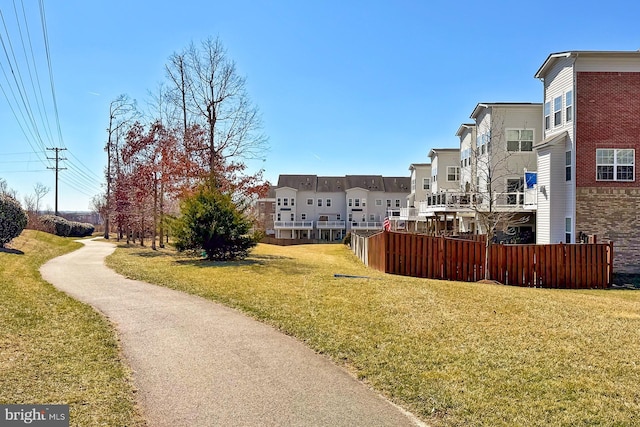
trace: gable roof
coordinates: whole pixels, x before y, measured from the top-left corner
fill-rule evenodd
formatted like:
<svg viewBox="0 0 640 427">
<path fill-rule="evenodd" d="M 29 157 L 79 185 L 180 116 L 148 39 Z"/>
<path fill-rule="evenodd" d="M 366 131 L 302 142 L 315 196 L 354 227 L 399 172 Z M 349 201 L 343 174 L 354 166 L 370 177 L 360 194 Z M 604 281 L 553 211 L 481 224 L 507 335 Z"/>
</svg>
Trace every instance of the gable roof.
<svg viewBox="0 0 640 427">
<path fill-rule="evenodd" d="M 455 135 L 457 136 L 461 136 L 466 130 L 470 130 L 476 127 L 476 124 L 474 123 L 464 123 L 462 124 L 461 124 L 457 131 Z"/>
<path fill-rule="evenodd" d="M 495 102 L 493 103 L 478 103 L 471 114 L 470 118 L 477 119 L 477 118 L 482 110 L 495 107 L 523 107 L 538 106 L 542 106 L 542 103 L 522 102 Z"/>
<path fill-rule="evenodd" d="M 539 79 L 543 78 L 554 64 L 560 59 L 571 57 L 577 58 L 580 56 L 607 58 L 640 58 L 640 51 L 566 51 L 564 52 L 559 52 L 550 54 L 535 74 L 534 77 Z"/>
</svg>

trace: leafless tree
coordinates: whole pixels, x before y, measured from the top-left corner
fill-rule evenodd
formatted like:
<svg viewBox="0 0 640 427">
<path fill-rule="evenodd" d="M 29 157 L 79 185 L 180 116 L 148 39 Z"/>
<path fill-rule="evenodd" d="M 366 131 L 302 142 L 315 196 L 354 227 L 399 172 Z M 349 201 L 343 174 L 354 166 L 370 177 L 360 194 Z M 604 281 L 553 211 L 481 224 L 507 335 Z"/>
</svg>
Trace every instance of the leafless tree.
<svg viewBox="0 0 640 427">
<path fill-rule="evenodd" d="M 17 192 L 9 187 L 7 182 L 4 178 L 0 178 L 0 195 L 7 195 L 17 200 Z"/>
<path fill-rule="evenodd" d="M 35 210 L 35 213 L 38 214 L 41 206 L 41 203 L 44 197 L 49 193 L 51 189 L 43 184 L 39 182 L 34 185 Z"/>
<path fill-rule="evenodd" d="M 110 103 L 109 116 L 108 138 L 105 149 L 108 159 L 106 171 L 107 190 L 106 195 L 106 209 L 104 238 L 108 240 L 110 226 L 109 221 L 111 213 L 111 205 L 110 201 L 111 195 L 111 182 L 113 178 L 113 165 L 112 159 L 118 159 L 118 148 L 120 137 L 123 133 L 124 128 L 135 121 L 139 116 L 136 101 L 131 99 L 127 94 L 121 94 Z"/>
<path fill-rule="evenodd" d="M 238 74 L 235 63 L 227 57 L 227 53 L 220 40 L 208 38 L 199 45 L 191 44 L 186 50 L 172 55 L 166 68 L 168 77 L 173 87 L 174 99 L 182 113 L 182 122 L 185 135 L 190 124 L 198 124 L 206 130 L 210 173 L 212 178 L 231 160 L 259 158 L 265 153 L 268 139 L 261 133 L 262 121 L 258 109 L 251 101 L 246 90 L 246 79 Z"/>
<path fill-rule="evenodd" d="M 515 235 L 514 227 L 528 224 L 531 216 L 523 208 L 525 204 L 525 193 L 524 172 L 528 163 L 526 157 L 519 155 L 520 145 L 517 149 L 508 146 L 509 137 L 503 126 L 503 118 L 495 111 L 490 126 L 477 128 L 478 136 L 477 143 L 471 147 L 471 162 L 476 178 L 469 182 L 464 191 L 468 191 L 469 205 L 475 214 L 475 219 L 486 236 L 485 257 L 485 278 L 489 280 L 490 246 L 500 237 Z M 533 135 L 530 146 L 527 140 L 525 150 L 532 151 Z M 522 128 L 527 132 L 526 122 Z"/>
</svg>

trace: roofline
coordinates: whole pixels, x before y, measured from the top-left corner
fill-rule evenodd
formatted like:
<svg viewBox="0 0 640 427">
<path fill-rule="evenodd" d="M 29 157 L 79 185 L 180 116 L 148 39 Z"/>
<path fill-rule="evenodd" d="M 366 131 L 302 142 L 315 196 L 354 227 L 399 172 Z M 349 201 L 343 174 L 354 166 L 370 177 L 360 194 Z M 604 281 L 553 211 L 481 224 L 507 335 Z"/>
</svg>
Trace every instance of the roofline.
<svg viewBox="0 0 640 427">
<path fill-rule="evenodd" d="M 439 152 L 453 152 L 460 151 L 459 148 L 439 148 L 437 149 L 431 149 L 428 154 L 428 157 L 432 157 L 432 153 L 436 154 Z"/>
<path fill-rule="evenodd" d="M 461 124 L 457 131 L 455 135 L 457 136 L 461 136 L 463 129 L 467 129 L 475 127 L 477 125 L 474 123 L 464 123 L 462 124 Z"/>
<path fill-rule="evenodd" d="M 431 163 L 413 163 L 409 165 L 409 170 L 414 170 L 416 166 L 431 166 Z"/>
<path fill-rule="evenodd" d="M 507 106 L 514 107 L 523 107 L 538 106 L 542 106 L 542 103 L 532 102 L 495 102 L 491 103 L 478 103 L 471 114 L 470 118 L 476 119 L 479 114 L 481 109 L 496 107 L 503 107 Z"/>
<path fill-rule="evenodd" d="M 548 70 L 549 67 L 559 58 L 563 58 L 572 57 L 576 58 L 579 56 L 624 56 L 635 57 L 640 56 L 640 50 L 638 51 L 567 51 L 554 53 L 550 54 L 535 74 L 534 77 L 538 79 L 542 79 Z"/>
</svg>

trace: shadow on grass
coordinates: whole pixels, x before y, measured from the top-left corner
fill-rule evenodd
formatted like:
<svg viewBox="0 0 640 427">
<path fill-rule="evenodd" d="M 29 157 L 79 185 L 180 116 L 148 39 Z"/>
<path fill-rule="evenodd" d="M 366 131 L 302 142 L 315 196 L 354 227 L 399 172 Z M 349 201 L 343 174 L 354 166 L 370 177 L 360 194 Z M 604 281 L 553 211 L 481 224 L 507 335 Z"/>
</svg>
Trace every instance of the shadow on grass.
<svg viewBox="0 0 640 427">
<path fill-rule="evenodd" d="M 202 268 L 213 267 L 223 268 L 227 267 L 250 266 L 262 266 L 267 265 L 270 261 L 285 260 L 289 260 L 294 259 L 289 257 L 272 255 L 252 255 L 246 259 L 240 260 L 218 261 L 212 261 L 197 257 L 186 259 L 181 259 L 174 261 L 180 265 L 189 265 Z"/>
<path fill-rule="evenodd" d="M 24 255 L 24 252 L 20 250 L 8 248 L 0 248 L 0 253 L 6 253 L 18 255 Z"/>
</svg>

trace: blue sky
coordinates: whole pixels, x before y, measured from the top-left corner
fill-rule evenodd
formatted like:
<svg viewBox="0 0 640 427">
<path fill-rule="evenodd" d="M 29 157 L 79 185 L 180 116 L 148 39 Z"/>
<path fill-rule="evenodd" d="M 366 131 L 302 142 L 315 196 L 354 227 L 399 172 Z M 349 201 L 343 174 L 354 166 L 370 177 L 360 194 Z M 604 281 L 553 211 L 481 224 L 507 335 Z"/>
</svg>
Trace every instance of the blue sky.
<svg viewBox="0 0 640 427">
<path fill-rule="evenodd" d="M 640 8 L 638 2 L 564 2 L 541 0 L 536 2 L 490 1 L 243 1 L 190 0 L 174 1 L 44 1 L 49 47 L 62 141 L 58 138 L 38 4 L 35 0 L 0 2 L 3 17 L 0 85 L 10 100 L 0 93 L 0 174 L 23 198 L 38 181 L 52 188 L 44 204 L 53 208 L 54 172 L 46 169 L 37 138 L 22 130 L 10 107 L 16 105 L 10 90 L 17 91 L 5 52 L 13 47 L 27 95 L 32 92 L 35 71 L 25 67 L 23 44 L 28 29 L 48 121 L 40 119 L 34 96 L 30 103 L 44 146 L 66 146 L 59 196 L 59 210 L 87 210 L 92 196 L 101 191 L 109 103 L 124 92 L 144 108 L 150 93 L 165 77 L 163 67 L 172 53 L 208 37 L 219 37 L 247 83 L 248 92 L 261 111 L 270 148 L 265 160 L 248 164 L 253 170 L 265 167 L 265 177 L 275 183 L 279 174 L 305 173 L 323 175 L 368 174 L 408 176 L 410 163 L 426 162 L 429 149 L 457 146 L 456 132 L 478 102 L 542 102 L 542 84 L 532 76 L 550 53 L 569 50 L 639 50 L 640 36 L 637 25 Z M 18 29 L 14 4 L 21 24 Z"/>
</svg>

